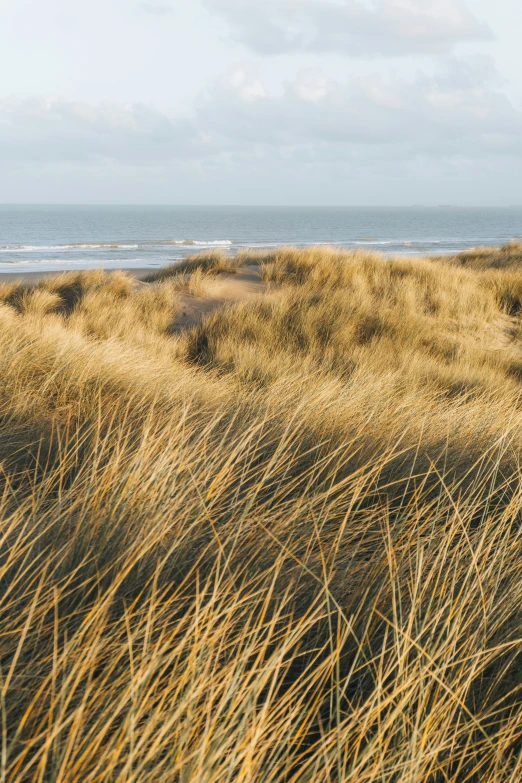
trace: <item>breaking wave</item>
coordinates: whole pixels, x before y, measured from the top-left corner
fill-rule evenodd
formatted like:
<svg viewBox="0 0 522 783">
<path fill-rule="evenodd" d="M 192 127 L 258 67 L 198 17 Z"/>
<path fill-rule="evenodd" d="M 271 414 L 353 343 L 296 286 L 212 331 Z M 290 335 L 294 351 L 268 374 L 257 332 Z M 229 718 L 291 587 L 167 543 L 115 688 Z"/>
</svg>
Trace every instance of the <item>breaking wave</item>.
<svg viewBox="0 0 522 783">
<path fill-rule="evenodd" d="M 124 250 L 124 251 L 150 248 L 156 246 L 183 246 L 206 247 L 228 247 L 234 244 L 231 240 L 214 240 L 210 241 L 200 240 L 146 240 L 137 242 L 80 243 L 72 244 L 40 245 L 6 245 L 0 246 L 0 252 L 5 253 L 60 252 L 87 250 Z"/>
<path fill-rule="evenodd" d="M 25 245 L 1 246 L 0 251 L 5 253 L 12 252 L 26 253 L 29 252 L 56 252 L 84 250 L 96 250 L 119 249 L 130 250 L 139 248 L 139 244 L 115 243 L 80 243 L 78 244 L 46 245 Z"/>
</svg>

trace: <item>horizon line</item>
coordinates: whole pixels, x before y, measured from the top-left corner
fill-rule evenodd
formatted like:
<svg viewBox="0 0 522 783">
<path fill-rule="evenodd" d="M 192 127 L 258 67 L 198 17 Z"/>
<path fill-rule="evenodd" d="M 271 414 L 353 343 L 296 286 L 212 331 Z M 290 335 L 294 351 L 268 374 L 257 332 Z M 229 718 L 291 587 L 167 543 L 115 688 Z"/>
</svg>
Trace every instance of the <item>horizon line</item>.
<svg viewBox="0 0 522 783">
<path fill-rule="evenodd" d="M 427 204 L 415 203 L 393 204 L 268 204 L 235 204 L 157 203 L 146 203 L 134 202 L 130 203 L 114 202 L 63 202 L 59 201 L 53 202 L 0 202 L 0 207 L 126 207 L 207 208 L 253 208 L 304 209 L 376 209 L 380 208 L 395 209 L 411 208 L 416 209 L 464 209 L 468 208 L 479 209 L 522 209 L 522 204 L 506 204 L 500 205 L 482 204 L 449 203 Z"/>
</svg>

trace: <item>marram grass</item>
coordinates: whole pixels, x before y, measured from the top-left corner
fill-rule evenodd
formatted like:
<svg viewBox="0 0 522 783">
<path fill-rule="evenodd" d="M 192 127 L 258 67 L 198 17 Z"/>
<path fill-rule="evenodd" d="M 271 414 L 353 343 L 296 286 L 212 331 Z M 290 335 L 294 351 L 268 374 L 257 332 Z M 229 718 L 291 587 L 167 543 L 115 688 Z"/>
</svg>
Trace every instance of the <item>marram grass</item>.
<svg viewBox="0 0 522 783">
<path fill-rule="evenodd" d="M 49 278 L 36 286 L 0 285 L 0 782 L 293 783 L 435 783 L 449 781 L 505 782 L 522 780 L 522 488 L 520 465 L 522 438 L 522 247 L 514 244 L 497 251 L 481 249 L 450 259 L 397 259 L 318 248 L 252 254 L 199 256 L 142 284 L 123 273 L 80 273 Z M 257 264 L 270 287 L 265 295 L 215 311 L 187 332 L 172 332 L 181 296 L 204 295 L 207 278 L 250 264 Z"/>
</svg>

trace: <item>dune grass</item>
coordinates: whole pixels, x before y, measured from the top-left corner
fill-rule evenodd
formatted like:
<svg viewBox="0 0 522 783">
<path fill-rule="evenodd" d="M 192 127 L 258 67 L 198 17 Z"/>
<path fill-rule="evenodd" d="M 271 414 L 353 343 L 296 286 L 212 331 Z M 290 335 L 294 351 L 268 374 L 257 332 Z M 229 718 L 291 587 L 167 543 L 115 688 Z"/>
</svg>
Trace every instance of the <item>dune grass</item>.
<svg viewBox="0 0 522 783">
<path fill-rule="evenodd" d="M 233 257 L 227 254 L 222 250 L 218 249 L 212 251 L 199 253 L 180 262 L 164 267 L 144 278 L 148 282 L 154 282 L 172 278 L 183 279 L 182 276 L 191 275 L 197 273 L 212 276 L 225 273 L 230 274 L 234 274 L 238 268 L 249 255 L 248 251 L 241 251 Z"/>
<path fill-rule="evenodd" d="M 517 245 L 498 250 L 475 251 L 452 258 L 386 260 L 379 255 L 322 248 L 198 256 L 141 284 L 124 273 L 78 273 L 47 278 L 35 286 L 0 284 L 0 502 L 2 521 L 0 617 L 0 781 L 200 783 L 269 783 L 519 781 L 522 776 L 522 560 L 520 449 L 522 445 L 522 253 Z M 172 332 L 181 294 L 204 296 L 206 279 L 253 263 L 277 286 L 249 301 L 219 309 L 182 334 Z"/>
</svg>

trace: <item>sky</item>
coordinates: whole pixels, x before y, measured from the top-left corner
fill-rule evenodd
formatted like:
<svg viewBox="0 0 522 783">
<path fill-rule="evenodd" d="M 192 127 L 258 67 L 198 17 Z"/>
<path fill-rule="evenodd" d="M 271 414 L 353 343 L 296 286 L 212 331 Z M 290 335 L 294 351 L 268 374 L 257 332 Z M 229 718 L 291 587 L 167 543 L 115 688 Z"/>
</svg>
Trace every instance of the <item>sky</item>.
<svg viewBox="0 0 522 783">
<path fill-rule="evenodd" d="M 0 0 L 0 203 L 224 204 L 363 205 L 453 204 L 503 206 L 522 204 L 522 2 L 516 0 L 149 0 Z"/>
</svg>

